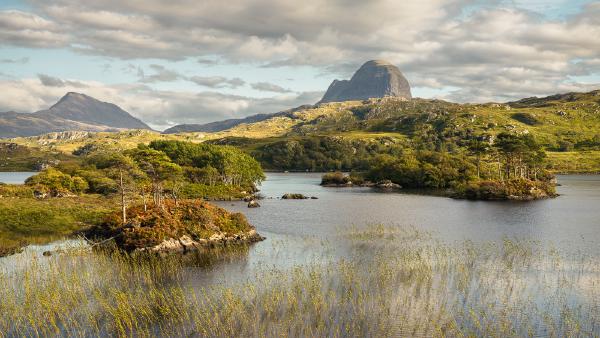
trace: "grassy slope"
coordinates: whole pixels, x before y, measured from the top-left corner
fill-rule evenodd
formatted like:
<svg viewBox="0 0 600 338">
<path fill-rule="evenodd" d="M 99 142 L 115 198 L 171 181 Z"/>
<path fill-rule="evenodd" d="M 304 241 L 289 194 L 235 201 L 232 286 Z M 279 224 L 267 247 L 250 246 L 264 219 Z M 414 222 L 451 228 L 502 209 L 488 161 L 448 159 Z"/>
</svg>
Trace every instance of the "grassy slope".
<svg viewBox="0 0 600 338">
<path fill-rule="evenodd" d="M 55 198 L 40 200 L 32 198 L 0 198 L 0 257 L 3 250 L 9 250 L 17 248 L 26 243 L 44 243 L 50 240 L 63 237 L 92 224 L 100 222 L 113 209 L 116 201 L 95 195 L 83 195 L 76 198 Z"/>
</svg>

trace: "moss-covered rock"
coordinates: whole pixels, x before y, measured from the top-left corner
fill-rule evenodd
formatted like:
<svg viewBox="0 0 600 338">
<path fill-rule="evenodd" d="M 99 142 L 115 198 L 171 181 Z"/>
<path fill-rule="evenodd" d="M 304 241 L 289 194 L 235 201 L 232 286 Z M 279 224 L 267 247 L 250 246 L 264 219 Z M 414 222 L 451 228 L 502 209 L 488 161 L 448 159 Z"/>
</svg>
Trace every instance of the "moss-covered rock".
<svg viewBox="0 0 600 338">
<path fill-rule="evenodd" d="M 127 251 L 187 251 L 197 249 L 201 247 L 224 244 L 261 241 L 262 237 L 256 233 L 255 229 L 241 213 L 231 213 L 222 208 L 200 200 L 184 200 L 177 203 L 166 201 L 162 207 L 156 207 L 148 208 L 146 212 L 143 205 L 131 206 L 127 211 L 127 222 L 123 225 L 120 211 L 109 215 L 103 223 L 91 230 L 91 235 L 102 238 L 114 238 L 118 247 Z"/>
</svg>

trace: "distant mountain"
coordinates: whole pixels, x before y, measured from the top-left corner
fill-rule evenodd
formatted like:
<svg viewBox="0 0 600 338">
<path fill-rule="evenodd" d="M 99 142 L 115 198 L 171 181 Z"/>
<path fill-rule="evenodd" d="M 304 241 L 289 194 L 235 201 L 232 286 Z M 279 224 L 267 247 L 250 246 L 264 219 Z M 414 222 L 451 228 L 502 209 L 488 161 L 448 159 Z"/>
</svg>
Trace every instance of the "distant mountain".
<svg viewBox="0 0 600 338">
<path fill-rule="evenodd" d="M 362 100 L 372 98 L 397 97 L 409 99 L 412 98 L 409 83 L 397 67 L 386 61 L 380 60 L 371 60 L 362 65 L 356 72 L 350 80 L 334 80 L 329 87 L 323 98 L 318 103 L 336 102 Z M 162 133 L 169 134 L 191 132 L 218 132 L 230 129 L 242 124 L 249 124 L 263 121 L 303 109 L 313 107 L 310 105 L 306 105 L 294 109 L 283 112 L 271 114 L 257 114 L 245 118 L 225 120 L 203 124 L 186 124 L 178 125 L 167 129 Z"/>
<path fill-rule="evenodd" d="M 306 109 L 311 105 L 304 105 L 299 107 L 281 112 L 268 114 L 258 114 L 238 119 L 231 119 L 203 124 L 183 124 L 174 126 L 163 131 L 164 134 L 170 134 L 190 132 L 217 132 L 230 129 L 242 124 L 249 124 L 259 122 L 273 118 L 273 117 L 284 116 L 299 110 Z"/>
<path fill-rule="evenodd" d="M 252 123 L 257 122 L 271 118 L 274 114 L 256 114 L 245 118 L 235 119 L 230 119 L 203 124 L 185 124 L 177 125 L 173 127 L 167 129 L 162 133 L 169 134 L 188 132 L 217 132 L 235 127 L 236 126 L 243 123 Z"/>
<path fill-rule="evenodd" d="M 69 92 L 54 105 L 48 109 L 29 114 L 12 112 L 0 113 L 0 138 L 6 138 L 26 136 L 33 136 L 51 132 L 70 131 L 114 131 L 128 129 L 151 129 L 149 126 L 114 104 L 100 101 L 84 94 Z"/>
<path fill-rule="evenodd" d="M 398 97 L 409 99 L 412 97 L 409 83 L 397 67 L 386 61 L 380 60 L 371 60 L 362 65 L 355 73 L 350 80 L 334 80 L 319 103 L 363 100 L 371 98 Z"/>
</svg>

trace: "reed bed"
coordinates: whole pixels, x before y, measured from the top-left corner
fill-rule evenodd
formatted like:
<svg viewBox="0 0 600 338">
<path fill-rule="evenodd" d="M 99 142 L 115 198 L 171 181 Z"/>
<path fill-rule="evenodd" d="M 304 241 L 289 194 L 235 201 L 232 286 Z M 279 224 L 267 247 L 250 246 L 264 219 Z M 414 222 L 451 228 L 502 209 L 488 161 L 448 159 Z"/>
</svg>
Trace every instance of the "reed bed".
<svg viewBox="0 0 600 338">
<path fill-rule="evenodd" d="M 221 251 L 211 255 L 156 257 L 123 254 L 117 251 L 93 251 L 83 248 L 75 248 L 50 257 L 22 257 L 16 266 L 0 268 L 0 336 L 174 336 L 228 337 L 233 336 L 375 336 L 380 337 L 395 336 L 600 336 L 600 267 L 597 257 L 549 250 L 532 241 L 507 239 L 499 243 L 476 244 L 469 242 L 447 244 L 415 229 L 377 225 L 348 231 L 337 239 L 347 248 L 341 257 L 332 253 L 332 257 L 289 267 L 259 266 L 245 279 L 199 285 L 193 277 L 205 273 L 210 266 L 242 259 L 248 254 L 247 248 Z"/>
</svg>

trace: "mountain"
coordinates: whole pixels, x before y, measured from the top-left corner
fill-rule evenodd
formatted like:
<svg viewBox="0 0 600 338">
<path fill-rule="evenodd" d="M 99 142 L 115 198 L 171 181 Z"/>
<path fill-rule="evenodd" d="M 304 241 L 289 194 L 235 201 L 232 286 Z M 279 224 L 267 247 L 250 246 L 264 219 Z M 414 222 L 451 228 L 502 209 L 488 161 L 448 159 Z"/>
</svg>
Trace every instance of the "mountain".
<svg viewBox="0 0 600 338">
<path fill-rule="evenodd" d="M 386 61 L 380 60 L 371 60 L 362 65 L 355 73 L 350 80 L 334 80 L 319 103 L 349 101 L 371 99 L 369 98 L 398 97 L 408 99 L 412 98 L 410 87 L 409 83 L 397 67 Z"/>
<path fill-rule="evenodd" d="M 261 121 L 269 118 L 273 116 L 273 114 L 256 114 L 245 118 L 235 119 L 231 119 L 203 124 L 185 124 L 177 125 L 173 127 L 167 129 L 162 133 L 169 134 L 189 132 L 217 132 L 235 127 L 236 126 L 243 123 L 252 123 Z"/>
<path fill-rule="evenodd" d="M 51 132 L 70 131 L 114 131 L 128 129 L 151 129 L 149 126 L 114 104 L 100 101 L 84 94 L 69 92 L 50 108 L 29 114 L 12 112 L 0 113 L 0 138 L 7 138 L 25 136 L 33 136 Z"/>
<path fill-rule="evenodd" d="M 334 80 L 329 87 L 323 98 L 317 103 L 337 102 L 363 100 L 371 98 L 396 97 L 407 99 L 412 98 L 410 87 L 409 83 L 397 67 L 386 61 L 380 60 L 372 60 L 363 64 L 355 73 L 350 80 Z M 241 124 L 246 124 L 260 122 L 271 118 L 281 116 L 277 114 L 259 114 L 240 119 L 232 119 L 204 124 L 187 124 L 177 125 L 165 130 L 164 133 L 169 134 L 187 132 L 218 132 L 233 128 Z"/>
<path fill-rule="evenodd" d="M 302 110 L 311 107 L 310 105 L 304 105 L 299 107 L 276 113 L 266 114 L 257 114 L 238 119 L 231 119 L 203 124 L 183 124 L 174 126 L 163 131 L 164 134 L 170 134 L 190 132 L 202 132 L 211 133 L 218 132 L 230 129 L 242 124 L 250 124 L 270 119 L 276 117 L 286 116 L 296 111 Z"/>
<path fill-rule="evenodd" d="M 51 152 L 61 151 L 70 154 L 75 149 L 91 144 L 95 147 L 126 149 L 155 140 L 192 140 L 240 147 L 260 160 L 266 168 L 281 170 L 313 170 L 313 163 L 327 163 L 327 169 L 349 168 L 347 164 L 367 153 L 387 153 L 395 145 L 401 145 L 408 150 L 418 145 L 421 150 L 439 150 L 455 154 L 463 153 L 472 140 L 492 141 L 499 133 L 532 134 L 547 151 L 549 169 L 562 173 L 600 172 L 600 89 L 587 93 L 568 93 L 539 98 L 534 97 L 506 103 L 461 104 L 432 99 L 387 97 L 360 101 L 348 101 L 305 106 L 279 113 L 260 117 L 260 121 L 243 123 L 219 132 L 206 132 L 201 135 L 179 134 L 166 135 L 146 130 L 126 131 L 115 133 L 72 132 L 54 133 L 33 137 L 15 139 L 10 142 Z"/>
</svg>

